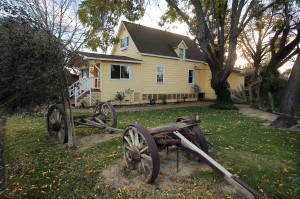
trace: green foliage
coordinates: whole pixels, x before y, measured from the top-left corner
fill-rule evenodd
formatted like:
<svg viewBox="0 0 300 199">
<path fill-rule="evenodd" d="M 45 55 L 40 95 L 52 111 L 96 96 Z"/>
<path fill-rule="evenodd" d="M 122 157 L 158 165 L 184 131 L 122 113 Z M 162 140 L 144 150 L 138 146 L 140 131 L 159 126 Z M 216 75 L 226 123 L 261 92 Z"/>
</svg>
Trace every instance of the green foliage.
<svg viewBox="0 0 300 199">
<path fill-rule="evenodd" d="M 284 95 L 285 89 L 287 83 L 287 79 L 280 75 L 278 71 L 270 72 L 270 74 L 268 75 L 264 74 L 266 73 L 266 71 L 262 71 L 263 80 L 261 84 L 260 90 L 260 94 L 262 101 L 263 104 L 268 105 L 269 101 L 269 98 L 268 93 L 269 91 L 272 95 L 274 100 L 274 105 L 277 107 L 279 107 L 281 102 L 282 96 Z"/>
<path fill-rule="evenodd" d="M 229 89 L 229 83 L 226 81 L 224 81 L 224 82 L 212 84 L 212 88 L 214 89 L 217 96 L 217 98 L 215 104 L 209 106 L 211 107 L 211 108 L 223 110 L 235 110 L 238 108 L 234 106 L 232 101 L 231 98 L 231 93 Z"/>
<path fill-rule="evenodd" d="M 117 92 L 117 94 L 115 96 L 115 100 L 118 100 L 120 103 L 124 100 L 125 96 L 125 92 Z"/>
<path fill-rule="evenodd" d="M 149 98 L 150 105 L 155 105 L 156 103 L 156 99 L 154 98 L 150 98 L 149 96 L 148 100 Z"/>
<path fill-rule="evenodd" d="M 295 193 L 298 195 L 300 195 L 300 160 L 297 165 L 297 166 L 298 167 L 293 169 L 295 173 L 295 176 L 297 177 L 293 178 L 293 183 L 296 184 Z"/>
<path fill-rule="evenodd" d="M 42 29 L 33 28 L 29 23 L 21 23 L 13 21 L 2 21 L 0 25 L 0 103 L 0 107 L 4 107 L 9 111 L 14 111 L 17 109 L 30 109 L 39 104 L 57 100 L 57 95 L 60 89 L 62 81 L 60 79 L 63 74 L 63 66 L 65 53 L 62 50 L 61 43 L 54 37 Z"/>
<path fill-rule="evenodd" d="M 167 95 L 165 94 L 164 93 L 161 97 L 161 99 L 163 104 L 167 104 Z"/>
<path fill-rule="evenodd" d="M 88 102 L 84 99 L 85 100 L 81 100 L 80 103 L 80 108 L 87 108 L 89 106 Z"/>
<path fill-rule="evenodd" d="M 233 104 L 225 103 L 217 103 L 215 104 L 209 105 L 210 108 L 222 110 L 238 110 L 238 107 L 234 106 Z"/>
<path fill-rule="evenodd" d="M 84 25 L 92 27 L 91 29 L 85 33 L 88 40 L 87 46 L 94 50 L 99 47 L 104 51 L 106 51 L 107 47 L 118 41 L 118 39 L 111 35 L 115 35 L 115 28 L 118 24 L 121 16 L 123 16 L 130 21 L 134 21 L 140 19 L 144 14 L 145 10 L 144 6 L 147 4 L 142 0 L 134 0 L 128 1 L 116 0 L 112 1 L 94 0 L 82 0 L 78 10 L 79 18 Z"/>
</svg>

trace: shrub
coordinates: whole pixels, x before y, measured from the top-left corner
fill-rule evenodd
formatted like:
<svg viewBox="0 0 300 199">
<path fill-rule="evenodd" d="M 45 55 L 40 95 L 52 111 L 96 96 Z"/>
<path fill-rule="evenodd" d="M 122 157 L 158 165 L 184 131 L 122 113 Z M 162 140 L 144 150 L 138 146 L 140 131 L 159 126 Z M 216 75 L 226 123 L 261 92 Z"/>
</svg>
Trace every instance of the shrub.
<svg viewBox="0 0 300 199">
<path fill-rule="evenodd" d="M 154 98 L 149 98 L 150 104 L 151 105 L 155 105 L 156 103 L 156 99 Z"/>
<path fill-rule="evenodd" d="M 167 95 L 165 94 L 164 93 L 161 97 L 161 99 L 163 104 L 167 104 Z"/>
<path fill-rule="evenodd" d="M 88 106 L 88 102 L 85 100 L 81 100 L 80 103 L 80 108 L 87 108 Z"/>
<path fill-rule="evenodd" d="M 125 96 L 125 92 L 117 92 L 117 94 L 115 96 L 115 100 L 118 100 L 120 103 L 124 100 Z"/>
</svg>

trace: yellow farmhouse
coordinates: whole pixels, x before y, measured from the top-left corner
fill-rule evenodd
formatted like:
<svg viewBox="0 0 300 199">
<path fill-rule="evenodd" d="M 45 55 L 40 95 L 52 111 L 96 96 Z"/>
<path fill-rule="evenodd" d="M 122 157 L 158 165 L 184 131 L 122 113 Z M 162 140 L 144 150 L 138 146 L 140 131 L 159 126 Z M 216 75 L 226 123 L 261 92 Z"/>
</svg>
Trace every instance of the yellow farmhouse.
<svg viewBox="0 0 300 199">
<path fill-rule="evenodd" d="M 196 44 L 189 37 L 143 26 L 127 22 L 122 22 L 119 28 L 117 36 L 120 42 L 114 45 L 112 49 L 111 55 L 82 52 L 81 54 L 88 64 L 80 69 L 81 71 L 80 79 L 70 86 L 70 92 L 75 106 L 80 105 L 80 100 L 84 100 L 92 105 L 99 101 L 110 101 L 115 99 L 118 92 L 132 91 L 126 94 L 122 104 L 132 104 L 149 103 L 149 99 L 155 99 L 158 104 L 165 98 L 167 102 L 186 101 L 194 101 L 202 99 L 215 99 L 215 94 L 210 85 L 211 73 L 209 68 L 202 54 Z M 237 90 L 244 85 L 244 77 L 238 70 L 234 70 L 228 79 L 232 90 Z"/>
</svg>

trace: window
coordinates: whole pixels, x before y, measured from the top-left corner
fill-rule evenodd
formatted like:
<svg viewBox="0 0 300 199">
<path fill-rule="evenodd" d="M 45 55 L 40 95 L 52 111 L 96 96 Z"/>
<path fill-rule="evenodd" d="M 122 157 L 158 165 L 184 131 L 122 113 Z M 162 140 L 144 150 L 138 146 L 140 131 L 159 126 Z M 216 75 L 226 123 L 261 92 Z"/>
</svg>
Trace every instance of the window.
<svg viewBox="0 0 300 199">
<path fill-rule="evenodd" d="M 180 59 L 184 59 L 184 49 L 183 48 L 179 48 L 179 57 Z"/>
<path fill-rule="evenodd" d="M 130 66 L 122 65 L 111 65 L 111 79 L 130 79 Z"/>
<path fill-rule="evenodd" d="M 84 78 L 88 78 L 89 76 L 89 69 L 87 68 L 83 69 L 81 71 L 81 77 Z"/>
<path fill-rule="evenodd" d="M 188 83 L 193 84 L 194 82 L 194 70 L 189 70 L 188 73 Z"/>
<path fill-rule="evenodd" d="M 156 75 L 157 73 L 156 77 L 157 75 L 157 83 L 164 83 L 164 67 L 160 66 L 157 66 L 157 70 Z"/>
<path fill-rule="evenodd" d="M 120 47 L 121 49 L 125 49 L 129 44 L 129 36 L 122 38 L 120 43 Z"/>
</svg>

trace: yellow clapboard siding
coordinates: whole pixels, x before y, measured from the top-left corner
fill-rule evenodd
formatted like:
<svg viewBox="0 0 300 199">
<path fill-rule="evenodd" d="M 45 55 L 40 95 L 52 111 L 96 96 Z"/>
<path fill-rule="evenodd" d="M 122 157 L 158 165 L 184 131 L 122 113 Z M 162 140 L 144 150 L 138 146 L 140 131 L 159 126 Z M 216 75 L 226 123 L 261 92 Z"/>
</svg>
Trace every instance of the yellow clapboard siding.
<svg viewBox="0 0 300 199">
<path fill-rule="evenodd" d="M 114 45 L 114 47 L 111 53 L 113 55 L 118 55 L 131 57 L 137 59 L 141 60 L 141 56 L 137 48 L 129 34 L 126 30 L 123 24 L 122 24 L 120 29 L 121 29 L 119 33 L 118 32 L 118 37 L 120 40 L 125 37 L 129 36 L 129 44 L 127 48 L 122 50 L 121 50 L 120 46 L 120 42 Z"/>
<path fill-rule="evenodd" d="M 127 89 L 129 89 L 129 88 L 135 92 L 141 92 L 141 83 L 140 85 L 141 79 L 141 68 L 140 70 L 141 65 L 132 63 L 128 64 L 129 63 L 123 64 L 130 66 L 130 79 L 128 80 L 118 80 L 110 79 L 110 68 L 111 64 L 115 64 L 119 65 L 121 63 L 113 62 L 102 62 L 101 65 L 102 90 L 102 95 L 101 97 L 102 101 L 106 101 L 114 99 L 117 92 L 123 92 Z M 125 100 L 130 100 L 130 96 L 126 96 Z M 132 93 L 132 101 L 133 99 L 134 93 L 133 95 Z"/>
<path fill-rule="evenodd" d="M 143 63 L 142 64 L 142 89 L 143 93 L 192 93 L 193 89 L 191 88 L 193 84 L 188 84 L 188 70 L 198 68 L 195 71 L 195 83 L 199 85 L 203 92 L 214 93 L 210 86 L 210 78 L 207 74 L 207 70 L 210 74 L 207 64 L 202 63 L 183 60 L 163 58 L 159 57 L 142 56 Z M 163 84 L 159 83 L 156 83 L 156 66 L 163 66 L 165 69 L 165 81 Z M 208 95 L 213 97 L 211 94 Z"/>
<path fill-rule="evenodd" d="M 228 81 L 230 85 L 230 88 L 233 90 L 241 90 L 244 85 L 244 81 L 245 77 L 238 72 L 234 71 L 233 71 L 228 78 Z"/>
</svg>

